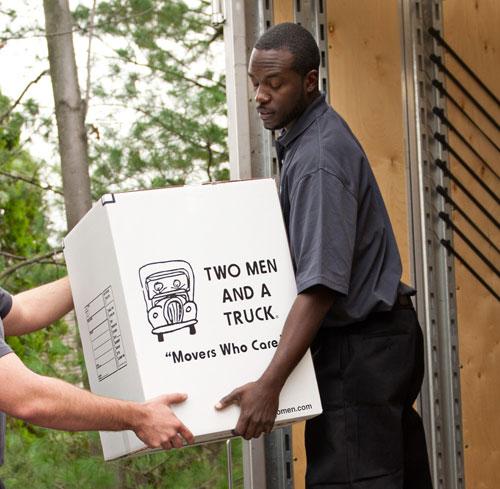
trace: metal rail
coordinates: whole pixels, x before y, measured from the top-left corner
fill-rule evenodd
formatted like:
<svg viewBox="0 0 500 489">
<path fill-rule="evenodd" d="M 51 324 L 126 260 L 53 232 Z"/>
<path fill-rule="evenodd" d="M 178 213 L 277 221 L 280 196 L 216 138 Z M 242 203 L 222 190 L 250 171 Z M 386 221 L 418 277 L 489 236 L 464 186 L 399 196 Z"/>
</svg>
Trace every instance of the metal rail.
<svg viewBox="0 0 500 489">
<path fill-rule="evenodd" d="M 472 124 L 481 135 L 498 151 L 500 151 L 500 148 L 493 140 L 473 119 L 470 114 L 465 111 L 455 98 L 445 89 L 443 83 L 440 81 L 435 79 L 431 81 L 433 85 L 438 90 L 441 96 L 445 97 L 448 101 L 452 103 L 457 110 L 466 118 L 468 122 Z"/>
<path fill-rule="evenodd" d="M 450 204 L 436 192 L 436 187 L 448 188 L 448 176 L 433 164 L 436 159 L 445 160 L 446 156 L 440 143 L 433 138 L 436 132 L 446 135 L 446 127 L 432 112 L 434 107 L 447 111 L 443 99 L 432 81 L 442 82 L 442 75 L 438 66 L 431 61 L 431 57 L 441 57 L 441 47 L 428 33 L 429 27 L 442 31 L 441 0 L 400 0 L 403 66 L 403 91 L 410 223 L 410 237 L 412 245 L 412 276 L 417 289 L 416 306 L 420 322 L 424 332 L 426 357 L 426 372 L 419 403 L 426 430 L 434 489 L 464 489 L 464 475 L 460 404 L 460 374 L 459 370 L 453 257 L 441 244 L 441 240 L 452 242 L 452 232 L 443 221 L 438 218 L 439 212 L 450 213 Z"/>
<path fill-rule="evenodd" d="M 479 153 L 466 139 L 460 131 L 456 127 L 444 114 L 444 110 L 434 107 L 433 109 L 433 113 L 440 118 L 441 122 L 449 128 L 478 160 L 498 179 L 500 178 L 496 171 Z"/>
<path fill-rule="evenodd" d="M 436 190 L 438 194 L 442 196 L 448 204 L 462 216 L 468 223 L 482 238 L 493 249 L 500 255 L 500 249 L 486 234 L 470 217 L 462 208 L 458 203 L 454 201 L 450 195 L 449 196 L 448 190 L 441 186 L 437 186 Z"/>
<path fill-rule="evenodd" d="M 445 135 L 437 132 L 434 134 L 434 138 L 442 145 L 443 149 L 449 152 L 474 179 L 493 200 L 498 204 L 500 203 L 500 199 L 495 191 L 492 190 L 484 180 L 482 176 L 478 175 L 473 169 L 455 150 L 447 141 Z"/>
<path fill-rule="evenodd" d="M 451 55 L 454 59 L 467 73 L 482 89 L 486 93 L 487 93 L 492 100 L 494 100 L 498 107 L 500 103 L 499 99 L 496 96 L 476 74 L 462 59 L 456 52 L 445 40 L 441 35 L 439 31 L 431 27 L 428 31 L 431 36 L 445 49 L 447 53 Z"/>
<path fill-rule="evenodd" d="M 445 161 L 436 158 L 435 162 L 436 166 L 443 172 L 444 176 L 455 184 L 468 198 L 496 227 L 496 228 L 500 228 L 500 223 L 485 207 L 463 184 L 449 169 Z"/>
<path fill-rule="evenodd" d="M 429 58 L 446 76 L 451 82 L 459 88 L 476 107 L 491 124 L 499 131 L 500 127 L 498 123 L 495 119 L 473 95 L 465 87 L 447 67 L 443 64 L 441 56 L 437 56 L 436 54 L 432 53 Z"/>
<path fill-rule="evenodd" d="M 451 254 L 455 256 L 478 281 L 484 286 L 486 290 L 490 293 L 498 300 L 500 300 L 500 296 L 498 294 L 476 271 L 453 247 L 449 241 L 442 239 L 441 243 Z"/>
<path fill-rule="evenodd" d="M 329 100 L 328 71 L 328 37 L 326 7 L 326 0 L 294 0 L 293 4 L 294 22 L 304 27 L 310 31 L 317 41 L 320 53 L 319 83 L 320 89 L 325 95 L 328 102 Z"/>
</svg>

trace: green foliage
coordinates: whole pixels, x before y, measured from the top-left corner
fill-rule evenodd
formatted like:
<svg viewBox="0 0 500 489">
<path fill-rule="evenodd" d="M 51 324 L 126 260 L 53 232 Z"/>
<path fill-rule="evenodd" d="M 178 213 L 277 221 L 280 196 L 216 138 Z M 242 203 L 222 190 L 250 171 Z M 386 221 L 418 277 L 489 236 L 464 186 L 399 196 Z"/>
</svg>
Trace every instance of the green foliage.
<svg viewBox="0 0 500 489">
<path fill-rule="evenodd" d="M 127 108 L 132 115 L 129 121 L 116 120 L 112 108 L 107 122 L 89 124 L 91 172 L 94 198 L 107 192 L 135 188 L 152 188 L 183 184 L 191 179 L 222 180 L 229 177 L 226 141 L 224 76 L 214 66 L 211 47 L 221 42 L 222 29 L 210 26 L 209 1 L 187 2 L 176 0 L 113 0 L 97 2 L 94 34 L 114 48 L 114 55 L 108 66 L 108 77 L 102 77 L 92 86 L 91 103 Z M 87 488 L 129 488 L 222 489 L 227 487 L 225 443 L 219 443 L 142 456 L 110 463 L 103 463 L 97 433 L 67 433 L 39 428 L 11 418 L 8 422 L 6 465 L 0 468 L 0 476 L 10 489 Z M 36 101 L 26 100 L 0 124 L 0 170 L 12 176 L 0 175 L 0 252 L 0 276 L 23 259 L 50 253 L 51 230 L 47 217 L 46 195 L 41 187 L 40 165 L 20 146 L 21 132 L 29 124 L 48 139 L 54 133 L 52 117 L 42 116 Z M 82 358 L 76 343 L 74 326 L 61 320 L 47 329 L 21 338 L 9 338 L 9 342 L 28 367 L 42 374 L 62 378 L 78 385 L 82 384 Z M 13 293 L 62 276 L 65 268 L 51 257 L 5 275 L 0 284 Z M 243 488 L 240 439 L 233 442 L 236 488 Z M 75 12 L 76 29 L 86 35 L 90 16 L 89 8 L 78 6 Z M 15 32 L 8 27 L 0 35 L 0 40 L 42 32 L 39 26 L 26 26 Z M 0 96 L 0 117 L 12 102 Z M 16 11 L 7 14 L 16 19 Z"/>
<path fill-rule="evenodd" d="M 15 292 L 61 276 L 65 271 L 56 267 L 57 263 L 50 259 L 35 263 L 29 267 L 22 267 L 11 274 L 3 276 L 7 270 L 26 259 L 39 255 L 48 254 L 51 250 L 48 240 L 50 230 L 46 217 L 47 207 L 40 181 L 40 171 L 39 164 L 33 160 L 29 154 L 19 146 L 22 128 L 26 117 L 18 112 L 13 112 L 0 123 L 0 272 L 3 287 Z M 0 94 L 0 114 L 5 114 L 11 103 L 6 97 Z"/>
<path fill-rule="evenodd" d="M 125 108 L 132 114 L 129 125 L 109 122 L 99 129 L 100 139 L 91 141 L 90 149 L 93 191 L 95 197 L 105 192 L 127 188 L 151 188 L 173 183 L 182 184 L 193 178 L 209 181 L 228 177 L 225 118 L 225 83 L 222 70 L 206 69 L 214 64 L 211 47 L 222 41 L 222 29 L 211 26 L 206 1 L 190 2 L 189 6 L 183 0 L 132 0 L 99 1 L 95 21 L 95 33 L 114 46 L 114 53 L 107 78 L 103 78 L 93 89 L 93 103 Z M 89 16 L 89 9 L 80 5 L 75 12 L 75 18 L 85 26 Z"/>
<path fill-rule="evenodd" d="M 29 104 L 26 112 L 14 112 L 0 122 L 0 272 L 1 280 L 0 285 L 13 293 L 53 280 L 65 274 L 65 267 L 50 257 L 16 268 L 32 257 L 50 255 L 52 250 L 48 240 L 50 231 L 46 216 L 47 209 L 44 192 L 41 187 L 39 166 L 27 152 L 20 147 L 21 132 L 26 119 L 35 105 Z M 81 382 L 81 370 L 78 357 L 68 343 L 68 339 L 75 334 L 69 332 L 67 322 L 59 321 L 49 328 L 26 336 L 8 338 L 9 344 L 28 367 L 41 374 L 60 377 L 75 382 Z M 38 453 L 40 457 L 51 457 L 51 451 L 56 452 L 57 440 L 62 434 L 52 433 L 16 420 L 8 419 L 8 444 L 12 451 L 9 455 L 9 463 L 0 470 L 2 478 L 11 480 L 9 476 L 25 470 L 22 466 Z M 52 463 L 45 465 L 39 460 L 27 473 L 26 483 L 21 487 L 29 487 L 30 481 L 37 480 L 37 468 L 47 472 L 47 478 L 53 469 Z M 5 114 L 12 102 L 0 94 L 0 114 Z M 73 450 L 77 445 L 69 443 L 66 449 Z M 66 458 L 61 458 L 63 467 Z"/>
<path fill-rule="evenodd" d="M 90 454 L 98 442 L 96 433 L 67 433 L 28 427 L 16 421 L 17 426 L 10 426 L 7 442 L 8 463 L 0 472 L 9 489 L 25 489 L 30 486 L 39 489 L 107 489 L 111 488 L 128 489 L 153 489 L 164 488 L 187 489 L 227 489 L 226 471 L 227 465 L 225 443 L 220 443 L 158 453 L 108 463 L 104 463 L 100 454 Z M 243 489 L 243 475 L 240 463 L 234 467 L 234 488 Z M 241 440 L 234 440 L 233 445 L 233 456 L 235 460 L 241 459 Z"/>
<path fill-rule="evenodd" d="M 10 423 L 7 440 L 7 464 L 0 473 L 9 489 L 25 489 L 30 486 L 39 489 L 50 489 L 59 488 L 63 489 L 82 488 L 102 489 L 116 486 L 117 476 L 108 466 L 104 465 L 99 455 L 81 457 L 83 453 L 88 453 L 92 445 L 98 443 L 95 434 L 79 433 L 72 434 L 54 431 L 38 429 Z"/>
</svg>

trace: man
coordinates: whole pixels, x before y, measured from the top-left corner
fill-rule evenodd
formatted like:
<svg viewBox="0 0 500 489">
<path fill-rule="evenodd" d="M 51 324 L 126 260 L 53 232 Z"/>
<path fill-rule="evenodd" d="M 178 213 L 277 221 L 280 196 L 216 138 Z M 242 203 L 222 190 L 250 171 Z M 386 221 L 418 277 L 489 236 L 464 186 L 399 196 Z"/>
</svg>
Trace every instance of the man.
<svg viewBox="0 0 500 489">
<path fill-rule="evenodd" d="M 44 427 L 71 431 L 88 430 L 103 430 L 108 431 L 131 430 L 149 447 L 169 449 L 183 446 L 183 442 L 192 443 L 194 435 L 176 418 L 169 405 L 183 402 L 187 396 L 183 394 L 164 395 L 146 403 L 137 403 L 100 397 L 59 380 L 38 375 L 28 369 L 12 351 L 4 340 L 4 330 L 6 336 L 26 334 L 49 325 L 69 312 L 74 307 L 68 278 L 67 277 L 31 290 L 12 296 L 0 287 L 0 466 L 3 462 L 5 419 L 4 413 Z"/>
<path fill-rule="evenodd" d="M 421 419 L 411 407 L 420 389 L 423 373 L 423 346 L 422 335 L 409 296 L 414 291 L 400 283 L 401 263 L 391 225 L 378 187 L 364 152 L 345 122 L 325 101 L 318 89 L 319 50 L 312 36 L 299 25 L 285 23 L 273 27 L 258 40 L 251 55 L 249 72 L 260 117 L 267 130 L 284 129 L 276 142 L 281 169 L 281 203 L 295 271 L 298 293 L 286 320 L 280 343 L 270 364 L 259 379 L 236 389 L 217 404 L 217 409 L 238 403 L 241 411 L 235 432 L 248 439 L 271 431 L 276 415 L 280 391 L 287 378 L 310 346 L 312 351 L 323 407 L 323 414 L 306 422 L 307 484 L 308 489 L 360 489 L 431 488 L 425 441 Z"/>
</svg>

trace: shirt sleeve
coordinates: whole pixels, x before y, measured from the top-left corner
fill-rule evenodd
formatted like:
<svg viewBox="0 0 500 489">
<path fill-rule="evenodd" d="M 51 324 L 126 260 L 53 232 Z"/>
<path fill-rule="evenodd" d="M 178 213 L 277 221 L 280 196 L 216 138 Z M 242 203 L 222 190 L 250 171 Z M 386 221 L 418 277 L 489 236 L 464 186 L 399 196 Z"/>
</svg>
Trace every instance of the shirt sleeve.
<svg viewBox="0 0 500 489">
<path fill-rule="evenodd" d="M 2 320 L 5 316 L 9 313 L 12 306 L 12 296 L 4 290 L 0 288 L 0 357 L 12 352 L 11 348 L 9 346 L 5 341 L 4 336 L 4 332 Z"/>
<path fill-rule="evenodd" d="M 4 289 L 0 288 L 0 319 L 3 319 L 10 312 L 12 305 L 12 296 L 7 292 Z"/>
<path fill-rule="evenodd" d="M 312 173 L 305 175 L 292 190 L 290 202 L 289 237 L 292 256 L 295 268 L 297 287 L 299 293 L 315 285 L 323 285 L 343 295 L 348 295 L 356 232 L 357 212 L 357 201 L 355 197 L 335 175 L 322 168 Z"/>
<path fill-rule="evenodd" d="M 0 358 L 12 352 L 12 350 L 8 344 L 5 341 L 3 334 L 3 327 L 0 322 Z"/>
</svg>

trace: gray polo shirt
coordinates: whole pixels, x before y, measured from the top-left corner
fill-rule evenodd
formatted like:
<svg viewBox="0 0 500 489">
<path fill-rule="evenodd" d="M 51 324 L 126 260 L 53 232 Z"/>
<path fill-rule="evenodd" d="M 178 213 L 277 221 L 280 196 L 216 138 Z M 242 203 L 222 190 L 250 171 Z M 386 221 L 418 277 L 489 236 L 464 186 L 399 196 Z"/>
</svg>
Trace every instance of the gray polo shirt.
<svg viewBox="0 0 500 489">
<path fill-rule="evenodd" d="M 5 343 L 4 336 L 4 331 L 2 319 L 8 314 L 11 308 L 12 304 L 12 298 L 7 292 L 0 288 L 0 357 L 12 352 L 9 346 Z M 5 414 L 0 412 L 0 465 L 4 464 L 3 463 L 4 452 L 5 442 Z"/>
<path fill-rule="evenodd" d="M 390 221 L 376 181 L 364 151 L 346 123 L 320 96 L 312 103 L 287 132 L 283 133 L 276 142 L 278 157 L 282 165 L 280 188 L 280 198 L 292 256 L 299 293 L 315 285 L 323 285 L 337 293 L 337 299 L 324 320 L 323 327 L 340 326 L 363 320 L 370 312 L 389 310 L 394 304 L 398 292 L 407 293 L 412 290 L 400 284 L 402 266 Z"/>
</svg>

